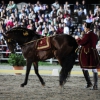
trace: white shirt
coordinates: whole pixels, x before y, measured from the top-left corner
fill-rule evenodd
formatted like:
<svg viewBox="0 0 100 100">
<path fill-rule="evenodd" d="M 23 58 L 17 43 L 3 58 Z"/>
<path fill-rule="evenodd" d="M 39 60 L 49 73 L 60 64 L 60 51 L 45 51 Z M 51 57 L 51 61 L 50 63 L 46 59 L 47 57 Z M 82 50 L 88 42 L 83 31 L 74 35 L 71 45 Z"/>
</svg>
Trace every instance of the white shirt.
<svg viewBox="0 0 100 100">
<path fill-rule="evenodd" d="M 69 27 L 65 26 L 67 27 L 64 27 L 64 31 L 63 29 L 64 34 L 68 34 L 69 36 Z"/>
</svg>

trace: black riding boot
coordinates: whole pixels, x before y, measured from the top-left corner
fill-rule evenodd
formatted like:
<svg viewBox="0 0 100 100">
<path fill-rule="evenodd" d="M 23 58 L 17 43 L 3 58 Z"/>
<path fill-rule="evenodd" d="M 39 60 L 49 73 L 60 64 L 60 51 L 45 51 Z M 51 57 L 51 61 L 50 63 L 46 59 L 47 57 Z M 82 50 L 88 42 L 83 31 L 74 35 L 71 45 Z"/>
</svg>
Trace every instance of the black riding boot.
<svg viewBox="0 0 100 100">
<path fill-rule="evenodd" d="M 82 70 L 86 81 L 87 83 L 88 84 L 84 87 L 87 88 L 92 87 L 92 85 L 89 74 L 88 70 Z"/>
<path fill-rule="evenodd" d="M 94 84 L 92 88 L 94 90 L 98 90 L 98 73 L 93 73 Z"/>
</svg>

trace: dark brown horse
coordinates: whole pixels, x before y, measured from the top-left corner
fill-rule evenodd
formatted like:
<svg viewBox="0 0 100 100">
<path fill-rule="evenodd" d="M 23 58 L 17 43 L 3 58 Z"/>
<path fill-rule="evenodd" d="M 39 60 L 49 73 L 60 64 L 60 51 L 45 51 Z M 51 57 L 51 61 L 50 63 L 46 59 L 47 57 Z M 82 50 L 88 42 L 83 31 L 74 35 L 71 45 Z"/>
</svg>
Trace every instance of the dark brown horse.
<svg viewBox="0 0 100 100">
<path fill-rule="evenodd" d="M 75 39 L 72 36 L 63 34 L 64 35 L 57 35 L 48 37 L 44 37 L 35 33 L 34 31 L 25 28 L 19 27 L 15 27 L 17 28 L 13 28 L 5 33 L 4 36 L 4 38 L 7 42 L 8 47 L 11 52 L 15 52 L 14 51 L 16 47 L 16 43 L 21 46 L 22 53 L 26 59 L 27 65 L 26 74 L 24 83 L 21 84 L 21 87 L 24 87 L 26 84 L 27 86 L 28 78 L 30 71 L 32 63 L 33 63 L 35 72 L 39 79 L 42 85 L 45 85 L 45 83 L 43 79 L 40 75 L 38 71 L 38 61 L 43 61 L 47 59 L 55 57 L 57 60 L 58 58 L 59 64 L 60 64 L 62 68 L 60 72 L 59 79 L 60 86 L 64 86 L 63 85 L 70 74 L 71 70 L 73 67 L 75 61 L 76 55 L 75 51 L 78 46 Z"/>
</svg>

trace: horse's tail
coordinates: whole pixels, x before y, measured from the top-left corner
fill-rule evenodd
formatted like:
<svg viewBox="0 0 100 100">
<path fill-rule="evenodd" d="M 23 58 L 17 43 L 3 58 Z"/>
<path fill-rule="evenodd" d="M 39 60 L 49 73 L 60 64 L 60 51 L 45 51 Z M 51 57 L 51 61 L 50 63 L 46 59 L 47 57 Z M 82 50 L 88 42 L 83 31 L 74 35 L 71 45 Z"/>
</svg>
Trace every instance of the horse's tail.
<svg viewBox="0 0 100 100">
<path fill-rule="evenodd" d="M 75 63 L 75 59 L 76 60 L 78 56 L 76 50 L 78 47 L 78 45 L 75 39 L 74 38 L 72 42 L 73 46 L 73 49 L 71 53 L 69 55 L 67 61 L 68 61 L 66 69 L 67 74 L 66 72 L 66 78 L 67 80 L 70 76 L 71 71 Z"/>
<path fill-rule="evenodd" d="M 78 45 L 74 37 L 71 41 L 73 48 L 72 52 L 68 55 L 67 61 L 68 61 L 66 69 L 65 69 L 67 73 L 66 74 L 66 78 L 67 80 L 70 76 L 70 74 L 74 64 L 75 64 L 75 60 L 76 60 L 78 56 L 77 57 L 77 52 L 75 52 L 78 47 Z"/>
<path fill-rule="evenodd" d="M 71 71 L 75 62 L 75 53 L 69 53 L 71 54 L 67 55 L 65 59 L 63 59 L 63 64 L 62 65 L 63 67 L 60 73 L 60 77 L 59 75 L 60 78 L 60 82 L 61 80 L 60 84 L 61 86 L 62 81 L 66 82 L 66 81 L 70 76 Z"/>
<path fill-rule="evenodd" d="M 68 58 L 68 62 L 67 69 L 68 72 L 67 75 L 68 73 L 67 77 L 69 77 L 74 64 L 75 64 L 75 60 L 77 56 L 78 55 L 74 52 L 70 54 Z"/>
</svg>

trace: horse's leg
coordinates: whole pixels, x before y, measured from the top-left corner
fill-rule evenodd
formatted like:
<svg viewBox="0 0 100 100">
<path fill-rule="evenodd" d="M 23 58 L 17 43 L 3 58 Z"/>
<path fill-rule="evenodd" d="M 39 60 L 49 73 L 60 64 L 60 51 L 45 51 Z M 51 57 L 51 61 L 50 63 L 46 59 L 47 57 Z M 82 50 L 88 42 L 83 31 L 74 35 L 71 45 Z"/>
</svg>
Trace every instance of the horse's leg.
<svg viewBox="0 0 100 100">
<path fill-rule="evenodd" d="M 45 83 L 43 79 L 40 75 L 38 69 L 38 63 L 37 62 L 33 62 L 35 73 L 38 77 L 40 81 L 43 86 L 45 85 Z"/>
<path fill-rule="evenodd" d="M 26 69 L 26 73 L 24 83 L 21 84 L 21 87 L 24 87 L 24 85 L 27 85 L 28 79 L 28 78 L 30 71 L 32 63 L 32 61 L 28 60 L 27 63 Z"/>
<path fill-rule="evenodd" d="M 60 78 L 60 86 L 63 86 L 65 84 L 66 80 L 66 77 L 67 79 L 70 75 L 70 73 L 72 69 L 75 62 L 75 54 L 73 54 L 75 53 L 71 54 L 65 57 L 61 62 L 62 69 L 61 70 L 59 78 Z"/>
</svg>

